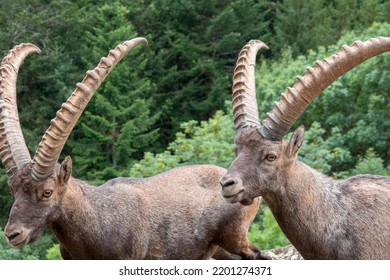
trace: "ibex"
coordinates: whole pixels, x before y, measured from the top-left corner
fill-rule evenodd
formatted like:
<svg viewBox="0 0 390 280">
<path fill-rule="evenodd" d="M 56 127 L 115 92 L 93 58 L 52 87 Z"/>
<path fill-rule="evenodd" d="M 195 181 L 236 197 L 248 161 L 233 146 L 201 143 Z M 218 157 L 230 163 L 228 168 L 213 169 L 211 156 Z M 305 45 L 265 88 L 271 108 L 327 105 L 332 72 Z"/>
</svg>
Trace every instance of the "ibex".
<svg viewBox="0 0 390 280">
<path fill-rule="evenodd" d="M 247 231 L 259 207 L 259 199 L 250 207 L 243 207 L 226 203 L 220 193 L 219 179 L 227 170 L 216 166 L 206 165 L 181 167 L 153 177 L 142 179 L 119 178 L 111 180 L 97 188 L 72 177 L 72 161 L 70 157 L 66 157 L 61 164 L 56 164 L 67 139 L 81 114 L 97 89 L 117 63 L 135 46 L 148 44 L 144 38 L 135 38 L 117 46 L 106 58 L 102 58 L 95 69 L 87 72 L 86 76 L 57 113 L 44 135 L 32 161 L 21 130 L 16 101 L 16 83 L 19 67 L 30 53 L 39 53 L 41 49 L 31 44 L 21 44 L 9 52 L 2 62 L 0 70 L 0 155 L 9 178 L 8 185 L 14 199 L 5 232 L 9 244 L 17 249 L 37 240 L 47 226 L 51 228 L 60 243 L 61 253 L 64 259 L 208 259 L 216 252 L 215 258 L 234 258 L 255 259 L 264 257 L 247 239 Z"/>
<path fill-rule="evenodd" d="M 260 48 L 269 48 L 261 41 L 251 40 L 240 53 L 234 73 L 232 103 L 236 136 L 235 141 L 236 157 L 221 181 L 223 195 L 228 202 L 248 205 L 252 203 L 254 198 L 261 196 L 269 206 L 283 232 L 305 259 L 390 259 L 390 178 L 381 176 L 360 175 L 344 180 L 335 180 L 314 170 L 296 159 L 304 138 L 304 129 L 301 125 L 293 133 L 288 143 L 282 139 L 294 123 L 315 98 L 336 79 L 364 61 L 370 58 L 390 50 L 390 38 L 379 37 L 363 42 L 357 41 L 351 47 L 344 45 L 338 53 L 322 61 L 317 61 L 315 68 L 308 68 L 304 77 L 298 77 L 294 86 L 285 93 L 260 125 L 256 100 L 254 71 L 256 54 Z"/>
</svg>

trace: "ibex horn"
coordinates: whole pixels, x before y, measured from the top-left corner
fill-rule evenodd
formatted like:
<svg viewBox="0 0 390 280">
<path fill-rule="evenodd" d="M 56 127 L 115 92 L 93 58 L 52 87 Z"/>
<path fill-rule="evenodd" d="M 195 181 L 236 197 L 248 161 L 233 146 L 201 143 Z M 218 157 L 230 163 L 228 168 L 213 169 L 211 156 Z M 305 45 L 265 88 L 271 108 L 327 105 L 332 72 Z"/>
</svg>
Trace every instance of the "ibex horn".
<svg viewBox="0 0 390 280">
<path fill-rule="evenodd" d="M 379 37 L 370 39 L 364 42 L 356 41 L 351 47 L 344 45 L 338 53 L 322 61 L 317 61 L 315 68 L 308 68 L 304 77 L 298 77 L 296 83 L 292 88 L 288 88 L 287 93 L 283 94 L 280 102 L 275 103 L 274 109 L 267 114 L 266 118 L 258 128 L 261 135 L 267 139 L 280 142 L 287 133 L 290 128 L 309 105 L 318 96 L 333 82 L 339 77 L 368 59 L 385 52 L 390 51 L 390 37 Z M 254 75 L 247 79 L 254 80 Z"/>
<path fill-rule="evenodd" d="M 298 76 L 297 81 L 292 88 L 288 88 L 287 93 L 283 94 L 280 102 L 275 103 L 273 110 L 267 115 L 260 130 L 262 136 L 271 140 L 282 140 L 290 128 L 310 104 L 317 97 L 332 83 L 339 77 L 343 75 L 366 60 L 375 56 L 381 54 L 390 50 L 390 37 L 379 37 L 370 39 L 364 42 L 357 41 L 351 46 L 344 45 L 338 53 L 322 61 L 317 61 L 314 69 L 309 67 L 306 74 L 302 77 Z"/>
<path fill-rule="evenodd" d="M 117 46 L 115 49 L 110 51 L 107 58 L 102 58 L 96 68 L 87 72 L 82 82 L 77 84 L 77 88 L 75 90 L 65 103 L 62 104 L 61 108 L 57 113 L 55 119 L 51 120 L 51 125 L 45 133 L 39 145 L 32 162 L 32 176 L 37 182 L 45 179 L 53 173 L 55 165 L 64 146 L 71 132 L 80 116 L 95 92 L 118 62 L 130 51 L 135 47 L 141 44 L 147 46 L 147 40 L 143 38 L 135 38 Z"/>
<path fill-rule="evenodd" d="M 17 78 L 19 69 L 25 58 L 32 53 L 39 53 L 41 52 L 39 48 L 33 44 L 23 43 L 10 50 L 7 55 L 2 61 L 0 68 L 0 155 L 8 176 L 12 176 L 13 172 L 18 169 L 23 165 L 30 162 L 31 158 L 23 136 L 20 124 L 17 105 L 16 88 Z"/>
<path fill-rule="evenodd" d="M 260 41 L 256 40 L 251 40 L 242 50 L 239 54 L 234 72 L 233 78 L 232 97 L 233 115 L 236 133 L 243 127 L 249 125 L 256 126 L 260 126 L 258 108 L 256 99 L 255 76 L 256 54 L 262 48 L 268 49 L 267 45 Z"/>
</svg>

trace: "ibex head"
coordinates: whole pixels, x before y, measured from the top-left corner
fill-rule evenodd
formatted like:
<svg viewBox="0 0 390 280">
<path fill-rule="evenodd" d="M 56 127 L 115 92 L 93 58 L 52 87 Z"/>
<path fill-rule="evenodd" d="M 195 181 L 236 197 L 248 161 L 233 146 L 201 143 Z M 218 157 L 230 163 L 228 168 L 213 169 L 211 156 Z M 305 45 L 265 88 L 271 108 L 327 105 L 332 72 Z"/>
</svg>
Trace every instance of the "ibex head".
<svg viewBox="0 0 390 280">
<path fill-rule="evenodd" d="M 8 222 L 5 229 L 5 233 L 9 244 L 14 247 L 21 247 L 35 241 L 40 237 L 47 225 L 53 222 L 59 216 L 64 193 L 72 186 L 69 183 L 72 171 L 72 162 L 69 156 L 63 162 L 61 166 L 57 165 L 49 177 L 41 181 L 37 181 L 32 177 L 31 164 L 27 164 L 20 169 L 15 170 L 14 174 L 9 178 L 8 183 L 11 192 L 14 198 L 14 203 L 11 210 Z"/>
<path fill-rule="evenodd" d="M 294 86 L 288 89 L 279 102 L 275 103 L 273 110 L 266 115 L 266 119 L 260 124 L 256 100 L 254 70 L 257 51 L 262 48 L 268 48 L 263 42 L 253 40 L 248 43 L 239 54 L 233 80 L 233 89 L 232 102 L 236 137 L 235 141 L 236 157 L 225 176 L 221 179 L 222 193 L 226 200 L 232 203 L 239 202 L 246 204 L 250 204 L 254 198 L 265 193 L 270 194 L 277 188 L 283 188 L 287 185 L 286 178 L 287 173 L 293 177 L 292 171 L 297 160 L 297 155 L 304 138 L 304 128 L 300 126 L 296 129 L 288 143 L 283 140 L 290 128 L 314 99 L 336 79 L 369 58 L 390 50 L 390 38 L 380 37 L 363 42 L 357 41 L 351 47 L 344 45 L 338 54 L 332 56 L 322 61 L 317 61 L 315 68 L 307 68 L 307 72 L 304 77 L 298 77 Z"/>
<path fill-rule="evenodd" d="M 9 244 L 15 247 L 21 247 L 39 238 L 46 226 L 59 215 L 60 207 L 63 202 L 63 196 L 71 187 L 72 160 L 68 156 L 61 165 L 57 164 L 58 159 L 67 139 L 80 116 L 95 92 L 117 63 L 131 50 L 136 46 L 141 44 L 146 45 L 147 41 L 143 38 L 136 38 L 125 42 L 109 52 L 108 58 L 102 58 L 96 68 L 87 72 L 82 82 L 78 84 L 75 90 L 57 113 L 50 126 L 45 133 L 32 160 L 26 145 L 20 126 L 16 98 L 16 84 L 19 67 L 30 53 L 40 53 L 39 48 L 31 44 L 21 44 L 11 50 L 3 60 L 0 69 L 0 154 L 4 166 L 9 177 L 8 184 L 11 192 L 15 200 L 13 204 L 5 231 Z"/>
</svg>

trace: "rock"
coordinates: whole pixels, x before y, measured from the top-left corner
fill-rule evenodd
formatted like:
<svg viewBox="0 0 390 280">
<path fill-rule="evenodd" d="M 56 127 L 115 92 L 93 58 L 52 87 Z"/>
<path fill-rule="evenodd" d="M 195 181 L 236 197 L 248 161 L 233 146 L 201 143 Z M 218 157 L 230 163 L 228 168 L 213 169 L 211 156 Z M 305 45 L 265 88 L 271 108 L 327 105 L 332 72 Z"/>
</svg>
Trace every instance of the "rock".
<svg viewBox="0 0 390 280">
<path fill-rule="evenodd" d="M 265 254 L 275 260 L 303 260 L 302 256 L 299 253 L 292 245 L 289 245 L 285 247 L 268 250 L 262 250 L 262 253 Z"/>
</svg>

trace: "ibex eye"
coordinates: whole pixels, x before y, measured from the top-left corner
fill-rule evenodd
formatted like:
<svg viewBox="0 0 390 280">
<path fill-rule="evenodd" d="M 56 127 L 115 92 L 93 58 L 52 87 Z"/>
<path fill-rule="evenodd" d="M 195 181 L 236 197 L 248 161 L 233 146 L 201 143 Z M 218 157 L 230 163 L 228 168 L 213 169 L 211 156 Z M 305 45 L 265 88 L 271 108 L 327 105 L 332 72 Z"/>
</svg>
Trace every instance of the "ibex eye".
<svg viewBox="0 0 390 280">
<path fill-rule="evenodd" d="M 51 196 L 52 194 L 52 190 L 46 190 L 43 192 L 43 196 L 46 197 L 46 198 Z"/>
<path fill-rule="evenodd" d="M 267 155 L 266 159 L 269 161 L 273 161 L 277 158 L 276 155 L 272 154 L 268 154 L 270 155 Z"/>
</svg>

